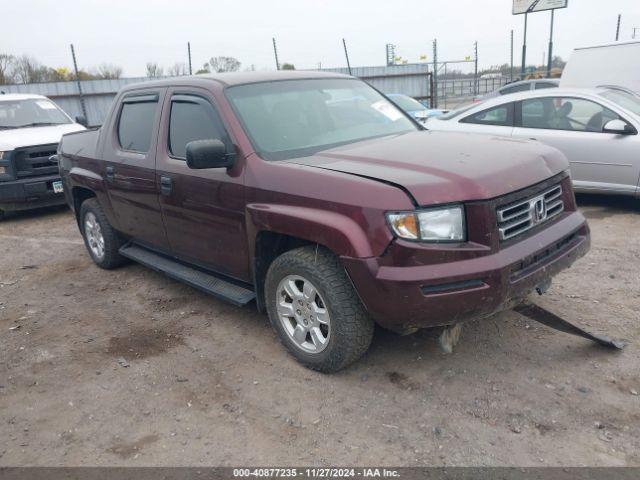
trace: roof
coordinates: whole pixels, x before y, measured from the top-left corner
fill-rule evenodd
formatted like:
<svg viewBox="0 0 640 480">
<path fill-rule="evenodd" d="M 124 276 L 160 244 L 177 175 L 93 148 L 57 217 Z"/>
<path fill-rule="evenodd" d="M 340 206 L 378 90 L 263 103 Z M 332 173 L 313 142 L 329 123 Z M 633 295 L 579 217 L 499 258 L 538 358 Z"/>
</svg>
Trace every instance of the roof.
<svg viewBox="0 0 640 480">
<path fill-rule="evenodd" d="M 33 94 L 8 94 L 0 94 L 0 101 L 14 101 L 18 100 L 37 99 L 46 99 L 47 97 L 41 95 Z M 1 85 L 0 90 L 1 92 Z"/>
<path fill-rule="evenodd" d="M 155 87 L 170 86 L 194 80 L 200 82 L 208 80 L 217 82 L 226 86 L 287 80 L 334 78 L 342 78 L 346 79 L 355 77 L 338 73 L 331 72 L 284 70 L 277 71 L 262 71 L 232 72 L 212 74 L 203 74 L 188 76 L 175 77 L 147 82 L 131 84 L 124 87 L 127 90 L 143 87 Z"/>
</svg>

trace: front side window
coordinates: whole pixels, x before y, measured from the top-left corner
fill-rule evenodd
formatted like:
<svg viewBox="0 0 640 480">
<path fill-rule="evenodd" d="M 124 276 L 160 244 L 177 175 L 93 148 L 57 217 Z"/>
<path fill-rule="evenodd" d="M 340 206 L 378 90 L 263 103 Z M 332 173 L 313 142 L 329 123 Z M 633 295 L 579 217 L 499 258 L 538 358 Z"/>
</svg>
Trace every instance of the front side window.
<svg viewBox="0 0 640 480">
<path fill-rule="evenodd" d="M 152 134 L 154 125 L 158 102 L 158 95 L 141 95 L 143 96 L 132 97 L 124 99 L 120 115 L 117 132 L 120 145 L 124 150 L 132 151 L 140 153 L 147 153 L 150 147 Z"/>
<path fill-rule="evenodd" d="M 466 123 L 500 126 L 513 126 L 513 117 L 512 113 L 513 107 L 513 103 L 508 103 L 473 114 L 461 120 L 461 122 Z"/>
<path fill-rule="evenodd" d="M 3 100 L 0 96 L 0 130 L 64 124 L 71 123 L 68 117 L 51 101 L 45 98 L 41 98 L 18 100 Z"/>
<path fill-rule="evenodd" d="M 169 131 L 169 151 L 173 157 L 182 159 L 186 158 L 186 145 L 190 142 L 195 140 L 218 139 L 227 144 L 227 135 L 216 111 L 212 105 L 203 98 L 192 95 L 177 95 L 172 98 Z"/>
<path fill-rule="evenodd" d="M 257 151 L 266 160 L 278 160 L 310 155 L 327 148 L 382 136 L 402 134 L 420 129 L 400 110 L 382 95 L 362 81 L 351 79 L 305 79 L 258 83 L 228 87 L 225 93 Z"/>
<path fill-rule="evenodd" d="M 546 97 L 522 101 L 522 127 L 573 131 L 602 132 L 603 126 L 610 120 L 620 118 L 616 113 L 593 101 L 578 98 Z"/>
</svg>

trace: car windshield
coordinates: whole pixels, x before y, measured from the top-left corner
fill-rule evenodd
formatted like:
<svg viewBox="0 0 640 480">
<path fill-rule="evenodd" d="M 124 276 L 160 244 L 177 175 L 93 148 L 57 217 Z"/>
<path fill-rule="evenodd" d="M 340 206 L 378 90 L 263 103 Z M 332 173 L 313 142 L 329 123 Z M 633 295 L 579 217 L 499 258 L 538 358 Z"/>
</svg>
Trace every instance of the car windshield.
<svg viewBox="0 0 640 480">
<path fill-rule="evenodd" d="M 71 123 L 67 116 L 50 100 L 43 98 L 16 100 L 4 100 L 0 97 L 0 129 L 22 128 L 49 125 L 67 124 Z"/>
<path fill-rule="evenodd" d="M 226 88 L 226 94 L 258 153 L 267 160 L 278 160 L 310 155 L 331 147 L 377 137 L 407 133 L 420 129 L 382 95 L 362 81 L 351 79 L 305 79 L 248 84 Z"/>
<path fill-rule="evenodd" d="M 403 95 L 392 95 L 388 97 L 397 105 L 401 108 L 406 111 L 417 111 L 415 110 L 421 111 L 427 109 L 421 103 L 414 99 L 410 97 Z"/>
<path fill-rule="evenodd" d="M 449 120 L 472 109 L 472 108 L 476 107 L 482 103 L 483 102 L 477 102 L 475 103 L 461 107 L 455 110 L 453 110 L 445 114 L 438 116 L 438 120 Z"/>
<path fill-rule="evenodd" d="M 637 115 L 640 115 L 640 99 L 632 94 L 619 90 L 608 89 L 600 92 L 600 96 L 601 96 L 615 103 Z"/>
</svg>

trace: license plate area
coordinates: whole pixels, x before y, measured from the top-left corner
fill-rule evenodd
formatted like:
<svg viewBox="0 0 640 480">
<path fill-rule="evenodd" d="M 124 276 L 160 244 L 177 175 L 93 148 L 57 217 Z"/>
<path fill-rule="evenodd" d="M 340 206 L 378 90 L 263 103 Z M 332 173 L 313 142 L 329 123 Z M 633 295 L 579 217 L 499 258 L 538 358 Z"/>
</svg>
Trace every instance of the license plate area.
<svg viewBox="0 0 640 480">
<path fill-rule="evenodd" d="M 63 188 L 63 184 L 61 180 L 57 181 L 53 181 L 52 184 L 53 192 L 56 193 L 63 193 L 64 189 Z"/>
</svg>

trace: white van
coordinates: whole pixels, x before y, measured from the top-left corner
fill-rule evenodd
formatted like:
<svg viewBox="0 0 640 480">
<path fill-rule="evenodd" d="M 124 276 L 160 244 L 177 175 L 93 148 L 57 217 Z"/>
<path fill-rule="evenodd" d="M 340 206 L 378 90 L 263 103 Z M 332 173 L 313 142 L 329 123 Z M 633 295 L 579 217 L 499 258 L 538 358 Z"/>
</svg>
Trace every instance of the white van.
<svg viewBox="0 0 640 480">
<path fill-rule="evenodd" d="M 560 88 L 611 86 L 618 86 L 633 91 L 636 95 L 640 95 L 640 45 L 640 41 L 633 41 L 575 49 L 564 70 L 560 82 Z"/>
<path fill-rule="evenodd" d="M 50 160 L 50 156 L 56 154 L 57 146 L 63 134 L 86 129 L 85 127 L 75 122 L 53 102 L 45 96 L 28 94 L 4 94 L 0 92 L 0 219 L 5 212 L 65 203 L 62 183 L 59 176 L 57 163 Z"/>
</svg>

